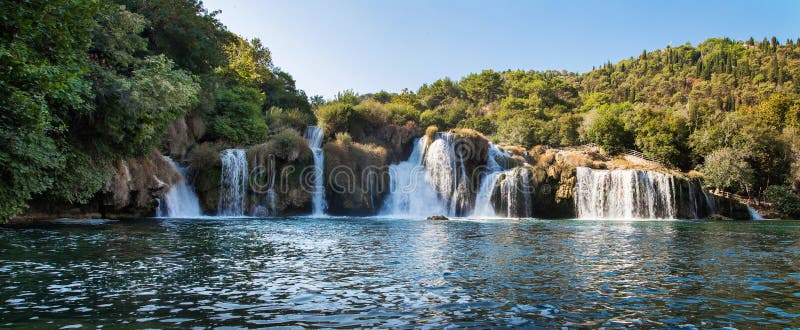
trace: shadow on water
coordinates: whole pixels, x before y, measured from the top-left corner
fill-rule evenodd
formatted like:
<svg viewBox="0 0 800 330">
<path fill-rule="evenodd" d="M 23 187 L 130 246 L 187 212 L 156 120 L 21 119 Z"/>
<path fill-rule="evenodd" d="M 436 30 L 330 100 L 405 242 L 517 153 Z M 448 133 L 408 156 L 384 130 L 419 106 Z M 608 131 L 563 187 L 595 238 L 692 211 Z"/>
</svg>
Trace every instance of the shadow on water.
<svg viewBox="0 0 800 330">
<path fill-rule="evenodd" d="M 295 218 L 177 219 L 147 219 L 128 221 L 69 222 L 0 228 L 0 323 L 12 327 L 127 324 L 137 327 L 241 326 L 388 327 L 461 326 L 606 327 L 790 327 L 800 325 L 800 221 L 734 222 L 669 221 L 489 220 L 432 221 L 378 218 Z"/>
</svg>

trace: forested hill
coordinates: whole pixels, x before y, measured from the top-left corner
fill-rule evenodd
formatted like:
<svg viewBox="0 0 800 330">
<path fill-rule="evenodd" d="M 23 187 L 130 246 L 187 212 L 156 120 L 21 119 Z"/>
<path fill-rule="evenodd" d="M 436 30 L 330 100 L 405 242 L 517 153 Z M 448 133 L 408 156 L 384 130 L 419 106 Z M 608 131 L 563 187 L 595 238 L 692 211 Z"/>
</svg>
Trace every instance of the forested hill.
<svg viewBox="0 0 800 330">
<path fill-rule="evenodd" d="M 4 12 L 0 32 L 0 203 L 0 221 L 24 211 L 32 198 L 46 205 L 85 204 L 110 180 L 117 161 L 149 155 L 163 144 L 165 135 L 180 126 L 186 136 L 186 125 L 175 125 L 176 120 L 186 117 L 194 138 L 220 141 L 232 145 L 262 142 L 275 131 L 287 127 L 301 128 L 315 122 L 306 94 L 296 88 L 293 78 L 272 64 L 270 51 L 257 40 L 244 40 L 228 30 L 196 0 L 126 0 L 104 1 L 33 0 L 29 1 L 0 1 L 0 11 Z"/>
<path fill-rule="evenodd" d="M 637 149 L 649 156 L 663 159 L 686 170 L 701 169 L 711 187 L 757 196 L 769 185 L 790 184 L 798 178 L 798 164 L 800 113 L 800 39 L 782 42 L 772 39 L 737 41 L 727 39 L 709 39 L 696 46 L 686 45 L 642 53 L 637 57 L 603 65 L 587 73 L 579 74 L 562 71 L 485 71 L 469 75 L 457 81 L 446 78 L 421 86 L 416 92 L 405 90 L 397 95 L 383 92 L 361 96 L 348 92 L 341 93 L 336 100 L 320 108 L 316 114 L 330 131 L 348 131 L 358 140 L 360 126 L 348 124 L 348 118 L 370 122 L 395 122 L 416 121 L 422 126 L 435 125 L 442 129 L 458 127 L 477 129 L 497 142 L 514 144 L 529 148 L 536 145 L 565 146 L 595 142 L 611 153 L 623 148 Z"/>
</svg>

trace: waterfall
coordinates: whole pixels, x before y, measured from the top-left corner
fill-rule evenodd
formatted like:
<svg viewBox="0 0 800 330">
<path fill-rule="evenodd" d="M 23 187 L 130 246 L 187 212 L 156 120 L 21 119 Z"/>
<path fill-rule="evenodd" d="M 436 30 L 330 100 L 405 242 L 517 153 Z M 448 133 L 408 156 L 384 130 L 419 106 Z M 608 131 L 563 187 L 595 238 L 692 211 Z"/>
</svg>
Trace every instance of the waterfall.
<svg viewBox="0 0 800 330">
<path fill-rule="evenodd" d="M 481 184 L 476 196 L 475 208 L 471 216 L 474 217 L 493 217 L 497 215 L 491 201 L 492 193 L 495 188 L 498 179 L 503 171 L 503 167 L 498 163 L 497 159 L 500 158 L 510 157 L 510 154 L 502 150 L 497 146 L 491 143 L 490 142 L 486 166 L 487 168 L 481 180 Z"/>
<path fill-rule="evenodd" d="M 703 194 L 709 214 L 713 214 L 717 213 L 716 206 L 716 204 L 711 196 L 708 195 L 705 190 L 701 188 L 702 196 Z"/>
<path fill-rule="evenodd" d="M 747 206 L 747 209 L 750 216 L 751 220 L 765 220 L 756 210 L 749 206 Z"/>
<path fill-rule="evenodd" d="M 505 217 L 511 217 L 526 218 L 531 217 L 533 212 L 531 202 L 533 187 L 531 180 L 531 170 L 525 167 L 518 167 L 502 173 L 502 180 L 499 185 L 499 190 L 491 194 L 497 193 L 500 204 L 500 211 L 505 211 Z"/>
<path fill-rule="evenodd" d="M 222 166 L 221 170 L 220 193 L 218 208 L 218 215 L 223 216 L 240 216 L 244 215 L 248 176 L 248 164 L 245 149 L 226 149 L 221 152 L 221 158 Z"/>
<path fill-rule="evenodd" d="M 199 200 L 192 187 L 188 184 L 187 175 L 187 168 L 176 164 L 170 157 L 164 156 L 164 158 L 181 176 L 178 182 L 172 185 L 163 198 L 163 202 L 159 199 L 158 217 L 183 218 L 188 218 L 201 216 L 202 212 L 199 204 Z"/>
<path fill-rule="evenodd" d="M 431 183 L 426 180 L 426 170 L 423 164 L 423 156 L 427 143 L 427 138 L 423 137 L 415 140 L 412 152 L 408 160 L 395 164 L 390 165 L 389 169 L 390 179 L 390 191 L 386 198 L 380 214 L 387 216 L 426 216 L 446 213 L 446 208 L 438 196 Z"/>
<path fill-rule="evenodd" d="M 451 216 L 462 216 L 471 212 L 473 207 L 472 190 L 469 179 L 469 174 L 464 160 L 466 149 L 457 147 L 454 133 L 437 133 L 435 139 L 428 145 L 428 137 L 423 137 L 415 141 L 414 148 L 408 160 L 394 165 L 390 166 L 390 190 L 380 214 L 396 216 L 408 215 L 417 216 L 442 215 Z"/>
<path fill-rule="evenodd" d="M 325 200 L 324 183 L 324 153 L 322 148 L 323 137 L 323 133 L 322 129 L 316 126 L 308 126 L 305 133 L 305 136 L 308 141 L 309 147 L 312 151 L 314 164 L 314 180 L 312 190 L 312 215 L 317 216 L 323 216 L 327 205 Z"/>
<path fill-rule="evenodd" d="M 466 170 L 461 152 L 456 153 L 455 138 L 454 134 L 450 133 L 437 133 L 437 137 L 428 147 L 424 154 L 423 164 L 425 171 L 425 178 L 433 187 L 445 204 L 444 215 L 451 216 L 460 216 L 470 211 L 470 188 Z"/>
<path fill-rule="evenodd" d="M 700 207 L 697 199 L 697 188 L 694 182 L 689 181 L 688 184 L 688 194 L 690 206 L 690 212 L 692 213 L 693 219 L 700 219 L 699 212 Z"/>
<path fill-rule="evenodd" d="M 677 212 L 676 207 L 676 201 L 673 193 L 675 188 L 673 176 L 656 172 L 635 170 L 594 170 L 580 166 L 577 170 L 575 192 L 575 200 L 578 217 L 584 219 L 640 219 L 675 218 Z"/>
</svg>

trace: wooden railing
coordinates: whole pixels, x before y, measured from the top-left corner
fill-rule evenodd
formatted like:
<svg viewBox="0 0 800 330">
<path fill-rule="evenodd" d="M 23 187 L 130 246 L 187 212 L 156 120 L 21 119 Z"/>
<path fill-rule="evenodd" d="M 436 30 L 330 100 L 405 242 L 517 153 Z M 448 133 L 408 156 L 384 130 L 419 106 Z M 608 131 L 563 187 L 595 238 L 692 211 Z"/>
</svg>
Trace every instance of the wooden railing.
<svg viewBox="0 0 800 330">
<path fill-rule="evenodd" d="M 772 204 L 761 199 L 755 198 L 751 198 L 741 195 L 731 193 L 723 191 L 718 191 L 710 190 L 712 191 L 707 191 L 709 194 L 720 197 L 735 200 L 741 203 L 746 205 L 765 206 L 771 206 Z"/>
<path fill-rule="evenodd" d="M 651 162 L 656 163 L 667 168 L 671 169 L 675 169 L 674 165 L 664 159 L 657 157 L 651 157 L 646 155 L 639 151 L 631 149 L 623 148 L 620 151 L 621 154 L 623 154 L 635 157 Z M 591 148 L 601 148 L 594 143 L 588 143 L 580 146 L 580 147 Z"/>
</svg>

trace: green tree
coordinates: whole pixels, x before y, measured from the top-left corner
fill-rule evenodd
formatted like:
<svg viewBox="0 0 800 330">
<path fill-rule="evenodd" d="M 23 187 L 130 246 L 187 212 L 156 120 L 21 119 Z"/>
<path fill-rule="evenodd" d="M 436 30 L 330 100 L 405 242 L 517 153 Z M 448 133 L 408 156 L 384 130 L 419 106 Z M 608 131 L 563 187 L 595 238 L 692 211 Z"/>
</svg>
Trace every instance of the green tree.
<svg viewBox="0 0 800 330">
<path fill-rule="evenodd" d="M 263 101 L 263 96 L 256 88 L 234 85 L 223 90 L 218 95 L 215 109 L 213 113 L 206 114 L 206 119 L 211 137 L 221 139 L 239 144 L 251 144 L 264 142 L 268 136 L 269 130 L 261 113 L 261 105 Z"/>
<path fill-rule="evenodd" d="M 100 8 L 94 1 L 77 2 L 62 0 L 46 1 L 35 0 L 22 2 L 0 1 L 0 9 L 4 14 L 0 31 L 0 95 L 0 160 L 0 221 L 10 218 L 27 207 L 27 201 L 35 194 L 41 193 L 51 188 L 55 180 L 54 173 L 64 167 L 65 158 L 59 152 L 64 134 L 67 128 L 64 116 L 70 113 L 85 113 L 91 110 L 91 85 L 85 78 L 88 71 L 88 50 L 91 43 L 92 32 L 96 24 L 93 18 Z"/>
<path fill-rule="evenodd" d="M 766 188 L 765 197 L 771 202 L 776 210 L 782 213 L 795 218 L 800 217 L 800 196 L 792 191 L 792 190 L 789 186 L 781 185 L 773 185 Z"/>
<path fill-rule="evenodd" d="M 471 74 L 462 79 L 459 83 L 459 85 L 465 92 L 468 98 L 477 103 L 484 103 L 491 102 L 497 99 L 502 89 L 502 78 L 500 74 L 491 70 L 485 70 L 478 74 Z"/>
<path fill-rule="evenodd" d="M 706 185 L 713 187 L 717 189 L 749 192 L 753 184 L 753 171 L 749 164 L 733 149 L 729 148 L 723 148 L 714 151 L 706 157 L 704 165 L 700 168 L 703 173 L 703 177 Z"/>
<path fill-rule="evenodd" d="M 599 145 L 606 153 L 613 154 L 617 152 L 622 148 L 626 148 L 632 146 L 633 137 L 630 131 L 627 130 L 625 124 L 621 118 L 623 111 L 630 111 L 630 104 L 616 104 L 600 107 L 586 123 L 585 136 L 585 140 Z"/>
</svg>

